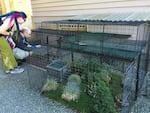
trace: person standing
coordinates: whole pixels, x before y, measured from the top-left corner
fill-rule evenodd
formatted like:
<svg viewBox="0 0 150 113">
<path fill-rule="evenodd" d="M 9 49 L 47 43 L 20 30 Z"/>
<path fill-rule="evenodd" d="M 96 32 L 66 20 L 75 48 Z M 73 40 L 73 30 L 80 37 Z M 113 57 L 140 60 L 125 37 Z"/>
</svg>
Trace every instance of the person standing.
<svg viewBox="0 0 150 113">
<path fill-rule="evenodd" d="M 6 36 L 10 36 L 11 34 L 11 30 L 15 23 L 17 24 L 15 25 L 22 24 L 26 21 L 27 16 L 24 12 L 14 11 L 9 13 L 8 13 L 4 15 L 0 16 L 1 19 L 0 24 L 0 52 L 2 60 L 3 68 L 6 73 L 10 73 L 13 74 L 17 73 L 21 73 L 25 70 L 22 68 L 18 67 L 18 65 L 15 58 L 13 54 L 13 52 L 5 38 Z"/>
</svg>

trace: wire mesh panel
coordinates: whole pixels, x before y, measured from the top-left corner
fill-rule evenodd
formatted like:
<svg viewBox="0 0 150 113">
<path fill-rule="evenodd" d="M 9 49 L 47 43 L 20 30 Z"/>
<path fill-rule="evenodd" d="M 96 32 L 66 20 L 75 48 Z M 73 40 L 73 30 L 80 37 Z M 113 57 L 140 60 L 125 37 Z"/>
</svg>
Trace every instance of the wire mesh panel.
<svg viewBox="0 0 150 113">
<path fill-rule="evenodd" d="M 66 44 L 62 45 L 62 48 L 66 48 L 71 49 L 78 51 L 86 52 L 96 54 L 104 55 L 109 56 L 118 57 L 126 59 L 132 59 L 136 56 L 136 52 L 142 47 L 140 46 L 136 51 L 135 48 L 135 41 L 129 41 L 126 39 L 121 39 L 121 40 L 118 38 L 124 38 L 124 37 L 128 38 L 130 36 L 126 35 L 118 35 L 114 34 L 100 33 L 80 33 L 74 36 L 67 36 L 62 38 L 62 42 L 66 42 L 64 43 Z"/>
<path fill-rule="evenodd" d="M 54 22 L 42 22 L 42 28 L 33 30 L 33 35 L 39 39 L 41 44 L 47 47 L 45 55 L 39 54 L 32 58 L 37 58 L 35 61 L 31 59 L 35 64 L 39 62 L 40 66 L 47 69 L 49 74 L 55 76 L 59 81 L 63 81 L 63 77 L 69 73 L 76 72 L 80 75 L 81 72 L 92 70 L 94 73 L 96 68 L 94 65 L 91 66 L 92 59 L 96 58 L 97 66 L 104 64 L 111 68 L 111 69 L 118 70 L 122 72 L 126 75 L 125 80 L 123 102 L 122 106 L 123 108 L 123 113 L 130 110 L 130 106 L 133 102 L 143 82 L 143 79 L 148 67 L 146 63 L 149 55 L 149 33 L 150 29 L 149 25 L 145 22 L 98 22 L 94 21 L 90 22 L 84 21 L 56 21 Z M 56 61 L 61 61 L 67 63 L 59 68 L 54 66 L 55 62 Z M 73 67 L 70 68 L 69 72 L 66 72 L 66 64 L 73 64 Z M 137 55 L 141 55 L 141 57 L 137 60 Z M 82 61 L 79 63 L 74 61 L 77 60 Z M 85 65 L 80 65 L 83 61 Z"/>
<path fill-rule="evenodd" d="M 33 54 L 27 58 L 27 62 L 31 64 L 35 65 L 39 67 L 45 68 L 45 67 L 47 63 L 48 61 L 49 63 L 48 49 L 47 47 L 43 46 L 41 48 L 37 48 L 33 50 Z"/>
<path fill-rule="evenodd" d="M 49 74 L 49 76 L 50 76 L 60 82 L 61 82 L 65 80 L 67 75 L 67 64 L 65 62 L 58 60 L 56 60 L 46 66 L 47 70 Z"/>
<path fill-rule="evenodd" d="M 136 76 L 137 78 L 136 72 L 137 74 L 137 70 L 136 65 L 137 65 L 136 63 L 138 62 L 132 62 L 127 69 L 125 74 L 126 76 L 124 82 L 124 89 L 122 105 L 122 113 L 128 113 L 133 105 L 134 101 L 136 97 L 136 78 L 137 80 Z"/>
<path fill-rule="evenodd" d="M 60 49 L 71 51 L 71 55 L 74 52 L 86 53 L 89 54 L 98 55 L 103 59 L 110 57 L 110 59 L 122 59 L 123 63 L 125 59 L 129 61 L 129 62 L 133 60 L 139 52 L 145 48 L 146 42 L 148 40 L 147 36 L 148 37 L 147 33 L 149 28 L 146 23 L 142 22 L 100 22 L 70 21 L 50 21 L 48 22 L 42 22 L 42 26 L 41 29 L 33 30 L 33 33 L 39 38 L 42 45 L 45 45 L 50 47 L 54 47 Z M 86 26 L 87 29 L 83 30 L 82 31 L 79 27 L 78 29 L 76 28 L 80 26 Z M 75 29 L 72 27 L 76 27 Z M 48 26 L 50 27 L 45 27 Z"/>
</svg>

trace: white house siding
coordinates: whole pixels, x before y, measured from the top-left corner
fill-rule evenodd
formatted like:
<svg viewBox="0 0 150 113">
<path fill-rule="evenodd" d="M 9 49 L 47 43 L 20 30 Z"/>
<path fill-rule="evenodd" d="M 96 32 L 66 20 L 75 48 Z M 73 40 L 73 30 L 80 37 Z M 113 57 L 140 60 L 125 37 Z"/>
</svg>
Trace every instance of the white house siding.
<svg viewBox="0 0 150 113">
<path fill-rule="evenodd" d="M 33 23 L 37 24 L 35 25 L 41 25 L 39 24 L 41 21 L 60 20 L 67 19 L 73 16 L 85 14 L 99 13 L 112 12 L 127 12 L 132 11 L 136 12 L 140 11 L 150 11 L 150 0 L 31 0 L 32 7 L 33 13 Z"/>
<path fill-rule="evenodd" d="M 87 25 L 87 31 L 92 32 L 102 32 L 106 33 L 119 34 L 127 35 L 131 35 L 129 39 L 132 40 L 148 40 L 143 37 L 147 37 L 148 34 L 149 33 L 144 31 L 148 31 L 148 24 L 142 24 L 138 26 L 126 25 Z"/>
<path fill-rule="evenodd" d="M 102 32 L 107 33 L 120 34 L 127 35 L 131 35 L 130 39 L 132 40 L 136 40 L 137 36 L 137 26 L 123 25 L 87 25 L 87 31 L 92 32 Z"/>
</svg>

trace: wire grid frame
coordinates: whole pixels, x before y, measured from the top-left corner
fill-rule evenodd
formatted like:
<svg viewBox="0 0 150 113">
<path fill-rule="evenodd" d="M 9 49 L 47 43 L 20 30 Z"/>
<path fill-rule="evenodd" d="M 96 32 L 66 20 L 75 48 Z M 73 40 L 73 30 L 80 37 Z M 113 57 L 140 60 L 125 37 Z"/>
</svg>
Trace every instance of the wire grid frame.
<svg viewBox="0 0 150 113">
<path fill-rule="evenodd" d="M 124 82 L 123 94 L 122 103 L 122 113 L 128 113 L 132 107 L 135 99 L 136 99 L 137 94 L 135 93 L 137 93 L 136 90 L 137 74 L 136 76 L 137 70 L 136 64 L 137 65 L 136 63 L 138 63 L 134 61 L 127 67 L 126 71 L 125 75 L 126 75 Z"/>
<path fill-rule="evenodd" d="M 91 54 L 98 55 L 102 58 L 103 56 L 105 60 L 105 57 L 110 57 L 110 59 L 115 59 L 113 58 L 127 60 L 131 61 L 136 57 L 137 53 L 141 51 L 145 48 L 147 40 L 148 40 L 148 26 L 149 24 L 142 22 L 86 22 L 74 21 L 76 22 L 70 21 L 58 21 L 56 22 L 54 21 L 50 22 L 42 23 L 42 29 L 33 30 L 33 34 L 34 32 L 38 38 L 39 37 L 41 41 L 41 44 L 44 45 L 58 48 L 68 50 L 74 52 L 74 51 L 82 53 L 86 53 Z M 86 29 L 82 30 L 77 27 L 82 25 L 85 26 L 86 24 Z M 76 26 L 76 29 L 73 29 L 72 26 Z"/>
<path fill-rule="evenodd" d="M 49 49 L 53 47 L 58 49 L 58 51 L 65 50 L 69 51 L 71 52 L 71 56 L 72 62 L 74 57 L 73 53 L 76 52 L 82 53 L 82 54 L 86 53 L 86 54 L 99 56 L 101 60 L 101 63 L 109 63 L 109 65 L 113 65 L 111 67 L 115 66 L 115 65 L 120 64 L 123 66 L 119 67 L 116 66 L 116 70 L 118 68 L 120 71 L 125 72 L 126 65 L 134 59 L 138 53 L 144 49 L 148 40 L 148 34 L 149 28 L 147 23 L 139 22 L 115 22 L 76 22 L 68 21 L 70 22 L 56 21 L 58 22 L 54 22 L 42 23 L 42 29 L 39 29 L 33 30 L 33 35 L 39 39 L 41 43 L 41 45 L 46 45 Z M 52 56 L 52 55 L 56 58 L 60 58 L 56 51 L 54 52 L 47 52 L 48 56 Z M 86 26 L 86 29 L 82 29 L 77 27 L 79 26 L 83 26 L 81 25 Z M 77 28 L 71 28 L 75 26 Z"/>
<path fill-rule="evenodd" d="M 62 30 L 56 28 L 55 30 L 47 29 L 43 29 L 45 28 L 34 30 L 33 32 L 37 37 L 40 35 L 36 35 L 37 32 L 41 34 L 42 37 L 39 37 L 41 44 L 51 48 L 51 47 L 56 48 L 61 51 L 61 50 L 65 50 L 70 51 L 69 57 L 71 57 L 70 62 L 71 62 L 77 59 L 79 54 L 76 53 L 78 53 L 85 54 L 91 56 L 96 56 L 100 59 L 100 63 L 105 63 L 105 62 L 110 65 L 115 66 L 115 64 L 121 64 L 119 66 L 124 68 L 118 69 L 123 71 L 125 74 L 125 71 L 128 66 L 127 65 L 134 61 L 139 52 L 141 55 L 145 54 L 145 58 L 140 60 L 140 65 L 148 65 L 144 62 L 148 61 L 149 37 L 149 24 L 147 23 L 139 22 L 141 23 L 136 22 L 126 23 L 115 23 L 110 22 L 100 23 L 97 22 L 93 23 L 94 22 L 89 23 L 83 22 L 84 25 L 86 23 L 87 27 L 87 31 L 75 31 L 67 31 L 66 28 Z M 141 72 L 146 72 L 147 68 L 147 66 L 143 66 L 142 70 L 144 70 Z M 59 26 L 59 23 L 54 23 L 58 26 Z M 76 71 L 82 71 L 77 69 Z M 117 58 L 120 62 L 118 63 Z M 81 61 L 85 58 L 81 59 L 80 57 Z M 144 77 L 144 73 L 142 76 Z"/>
</svg>

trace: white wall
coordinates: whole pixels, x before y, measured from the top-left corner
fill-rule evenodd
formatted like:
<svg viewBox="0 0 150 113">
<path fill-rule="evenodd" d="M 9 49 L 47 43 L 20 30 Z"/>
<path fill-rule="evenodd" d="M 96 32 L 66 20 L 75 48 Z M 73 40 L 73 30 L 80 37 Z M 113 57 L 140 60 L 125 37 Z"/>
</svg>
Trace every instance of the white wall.
<svg viewBox="0 0 150 113">
<path fill-rule="evenodd" d="M 114 12 L 127 12 L 132 11 L 136 12 L 146 11 L 150 11 L 150 0 L 31 0 L 33 13 L 33 22 L 38 25 L 41 21 L 43 21 L 58 20 L 67 19 L 73 16 L 78 15 L 95 13 Z"/>
</svg>

